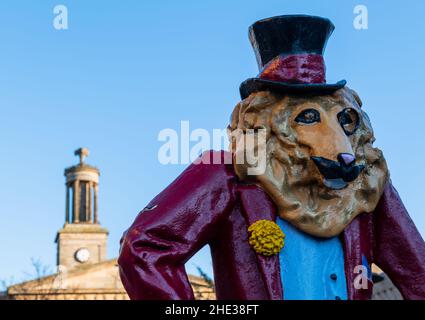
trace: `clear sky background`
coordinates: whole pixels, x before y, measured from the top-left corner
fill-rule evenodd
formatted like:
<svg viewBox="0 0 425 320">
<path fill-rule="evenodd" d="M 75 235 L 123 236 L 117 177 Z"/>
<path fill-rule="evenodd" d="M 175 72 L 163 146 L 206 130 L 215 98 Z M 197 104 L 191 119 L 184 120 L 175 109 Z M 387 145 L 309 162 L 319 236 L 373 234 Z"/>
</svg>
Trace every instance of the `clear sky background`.
<svg viewBox="0 0 425 320">
<path fill-rule="evenodd" d="M 72 152 L 80 146 L 88 147 L 91 152 L 88 162 L 100 168 L 100 220 L 110 231 L 108 257 L 117 257 L 119 238 L 141 209 L 185 168 L 181 165 L 163 166 L 157 160 L 159 130 L 166 128 L 180 129 L 180 120 L 190 120 L 191 129 L 202 128 L 209 130 L 226 127 L 231 111 L 239 99 L 238 89 L 240 82 L 258 73 L 254 56 L 247 37 L 248 26 L 259 19 L 276 15 L 302 13 L 328 17 L 335 23 L 336 29 L 328 44 L 325 56 L 329 82 L 347 78 L 348 85 L 358 91 L 374 126 L 377 145 L 384 151 L 391 173 L 392 179 L 420 232 L 425 235 L 424 199 L 425 117 L 424 95 L 425 49 L 424 33 L 425 29 L 425 2 L 420 0 L 390 1 L 289 1 L 279 0 L 208 1 L 94 1 L 73 0 L 41 1 L 5 0 L 0 2 L 0 278 L 21 280 L 30 268 L 30 258 L 38 258 L 45 264 L 54 266 L 56 250 L 54 240 L 56 232 L 64 223 L 65 197 L 63 169 L 78 162 Z M 64 3 L 69 9 L 69 30 L 59 31 L 53 28 L 53 6 Z M 353 29 L 353 7 L 364 3 L 369 9 L 369 30 Z M 211 265 L 208 250 L 204 249 L 187 264 L 188 271 L 196 275 L 196 264 L 211 273 Z"/>
</svg>

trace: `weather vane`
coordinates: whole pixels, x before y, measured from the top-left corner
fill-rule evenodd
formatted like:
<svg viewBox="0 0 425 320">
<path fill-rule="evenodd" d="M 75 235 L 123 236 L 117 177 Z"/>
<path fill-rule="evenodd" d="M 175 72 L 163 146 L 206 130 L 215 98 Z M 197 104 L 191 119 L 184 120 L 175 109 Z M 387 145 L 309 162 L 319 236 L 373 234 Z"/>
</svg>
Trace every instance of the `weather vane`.
<svg viewBox="0 0 425 320">
<path fill-rule="evenodd" d="M 76 150 L 75 149 L 74 155 L 79 156 L 81 166 L 83 163 L 84 165 L 84 160 L 88 155 L 89 157 L 89 149 L 85 148 L 80 148 Z"/>
</svg>

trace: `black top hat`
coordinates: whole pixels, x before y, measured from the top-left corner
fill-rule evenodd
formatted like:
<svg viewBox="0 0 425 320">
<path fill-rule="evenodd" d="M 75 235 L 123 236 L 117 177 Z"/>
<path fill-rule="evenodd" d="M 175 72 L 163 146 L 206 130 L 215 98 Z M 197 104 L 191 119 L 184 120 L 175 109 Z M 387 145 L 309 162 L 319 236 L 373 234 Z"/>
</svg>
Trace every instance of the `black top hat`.
<svg viewBox="0 0 425 320">
<path fill-rule="evenodd" d="M 303 15 L 284 15 L 258 21 L 249 28 L 249 37 L 257 58 L 260 74 L 255 78 L 248 79 L 241 84 L 239 91 L 243 100 L 252 93 L 266 90 L 284 93 L 301 93 L 324 94 L 331 93 L 345 86 L 346 81 L 342 80 L 334 84 L 327 84 L 325 77 L 325 65 L 323 57 L 323 53 L 328 39 L 334 30 L 334 26 L 330 20 L 325 18 Z"/>
</svg>

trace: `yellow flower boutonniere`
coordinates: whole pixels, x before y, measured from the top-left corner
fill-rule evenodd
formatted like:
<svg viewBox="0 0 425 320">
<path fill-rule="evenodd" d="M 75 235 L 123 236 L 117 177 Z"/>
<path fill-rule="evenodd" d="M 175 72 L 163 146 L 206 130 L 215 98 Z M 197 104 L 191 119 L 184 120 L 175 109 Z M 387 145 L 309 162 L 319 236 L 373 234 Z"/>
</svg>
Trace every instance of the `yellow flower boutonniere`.
<svg viewBox="0 0 425 320">
<path fill-rule="evenodd" d="M 250 234 L 249 243 L 257 253 L 267 256 L 270 256 L 278 254 L 284 246 L 284 241 L 285 235 L 280 228 L 275 222 L 268 220 L 259 220 L 249 226 L 248 231 Z"/>
</svg>

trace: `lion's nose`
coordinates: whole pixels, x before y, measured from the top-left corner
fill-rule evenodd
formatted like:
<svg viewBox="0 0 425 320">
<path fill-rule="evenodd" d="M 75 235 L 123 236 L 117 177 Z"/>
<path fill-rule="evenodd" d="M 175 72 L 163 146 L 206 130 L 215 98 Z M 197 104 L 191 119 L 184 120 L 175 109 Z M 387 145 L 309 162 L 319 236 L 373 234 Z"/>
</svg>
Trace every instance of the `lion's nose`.
<svg viewBox="0 0 425 320">
<path fill-rule="evenodd" d="M 337 158 L 338 158 L 339 163 L 343 165 L 348 166 L 350 165 L 356 160 L 354 155 L 347 153 L 340 153 Z"/>
</svg>

